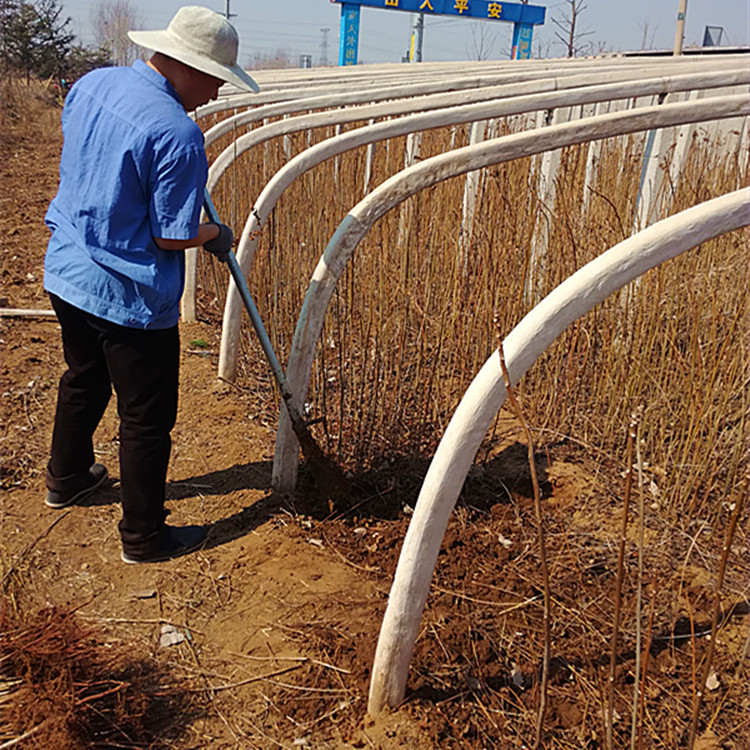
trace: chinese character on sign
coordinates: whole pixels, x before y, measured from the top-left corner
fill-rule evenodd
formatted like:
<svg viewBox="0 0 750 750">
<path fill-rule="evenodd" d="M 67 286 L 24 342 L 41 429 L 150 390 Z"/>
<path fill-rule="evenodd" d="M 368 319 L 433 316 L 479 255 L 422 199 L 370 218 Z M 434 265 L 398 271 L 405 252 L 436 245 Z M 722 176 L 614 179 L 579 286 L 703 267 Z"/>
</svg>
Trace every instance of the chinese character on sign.
<svg viewBox="0 0 750 750">
<path fill-rule="evenodd" d="M 419 10 L 424 10 L 425 8 L 429 10 L 434 12 L 434 9 L 430 1 L 431 0 L 425 0 L 419 8 Z"/>
<path fill-rule="evenodd" d="M 495 2 L 491 2 L 488 7 L 488 18 L 495 18 L 500 19 L 502 12 L 502 4 Z"/>
<path fill-rule="evenodd" d="M 468 5 L 468 0 L 455 0 L 454 10 L 458 10 L 459 14 L 463 14 L 469 10 Z"/>
<path fill-rule="evenodd" d="M 398 7 L 399 5 L 399 0 L 385 0 L 385 6 Z"/>
</svg>

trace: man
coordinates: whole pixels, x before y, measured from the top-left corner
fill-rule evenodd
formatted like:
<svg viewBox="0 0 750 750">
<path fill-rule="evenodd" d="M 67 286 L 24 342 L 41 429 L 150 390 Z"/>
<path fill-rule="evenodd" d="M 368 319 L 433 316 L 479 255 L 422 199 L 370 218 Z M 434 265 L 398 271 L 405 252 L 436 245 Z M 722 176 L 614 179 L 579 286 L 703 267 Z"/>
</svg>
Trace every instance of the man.
<svg viewBox="0 0 750 750">
<path fill-rule="evenodd" d="M 45 260 L 45 286 L 61 324 L 64 354 L 68 368 L 60 382 L 50 457 L 46 477 L 48 506 L 60 509 L 79 502 L 103 484 L 108 470 L 94 461 L 92 437 L 115 387 L 119 413 L 122 560 L 129 563 L 159 562 L 201 547 L 207 534 L 200 526 L 173 527 L 165 524 L 165 481 L 177 408 L 179 343 L 177 323 L 184 280 L 184 249 L 198 245 L 225 260 L 234 238 L 226 225 L 199 223 L 207 170 L 202 132 L 186 113 L 216 98 L 224 81 L 246 91 L 258 92 L 257 84 L 237 65 L 238 34 L 225 18 L 205 8 L 190 6 L 179 9 L 166 30 L 129 32 L 132 41 L 155 52 L 148 62 L 138 61 L 130 68 L 97 69 L 77 82 L 68 95 L 62 117 L 64 142 L 60 167 L 60 186 L 45 218 L 52 232 Z"/>
</svg>

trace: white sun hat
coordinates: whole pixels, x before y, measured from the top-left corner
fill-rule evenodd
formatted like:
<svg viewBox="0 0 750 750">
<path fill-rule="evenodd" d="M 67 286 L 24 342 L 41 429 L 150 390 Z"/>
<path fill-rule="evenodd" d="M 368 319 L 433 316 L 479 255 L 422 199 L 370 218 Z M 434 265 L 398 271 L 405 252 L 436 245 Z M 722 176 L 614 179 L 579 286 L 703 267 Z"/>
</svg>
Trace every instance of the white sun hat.
<svg viewBox="0 0 750 750">
<path fill-rule="evenodd" d="M 128 31 L 128 37 L 138 45 L 173 58 L 193 68 L 232 84 L 243 90 L 257 93 L 260 89 L 256 83 L 237 63 L 239 40 L 236 30 L 226 18 L 207 8 L 196 6 L 184 6 L 178 10 L 166 30 L 140 31 Z"/>
</svg>

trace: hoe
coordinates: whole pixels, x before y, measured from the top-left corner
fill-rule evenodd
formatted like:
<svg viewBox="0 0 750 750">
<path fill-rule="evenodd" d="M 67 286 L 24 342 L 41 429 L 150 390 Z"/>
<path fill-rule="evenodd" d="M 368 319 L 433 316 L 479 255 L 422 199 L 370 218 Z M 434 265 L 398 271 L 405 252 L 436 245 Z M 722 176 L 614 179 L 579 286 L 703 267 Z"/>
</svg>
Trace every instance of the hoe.
<svg viewBox="0 0 750 750">
<path fill-rule="evenodd" d="M 328 503 L 332 511 L 335 501 L 341 501 L 349 495 L 349 484 L 340 469 L 327 458 L 311 434 L 300 412 L 295 405 L 289 384 L 276 355 L 234 253 L 230 251 L 227 261 L 231 275 L 243 301 L 279 389 L 294 431 L 306 460 L 311 470 L 321 498 Z M 220 223 L 219 216 L 207 189 L 204 194 L 204 208 L 210 221 Z"/>
</svg>

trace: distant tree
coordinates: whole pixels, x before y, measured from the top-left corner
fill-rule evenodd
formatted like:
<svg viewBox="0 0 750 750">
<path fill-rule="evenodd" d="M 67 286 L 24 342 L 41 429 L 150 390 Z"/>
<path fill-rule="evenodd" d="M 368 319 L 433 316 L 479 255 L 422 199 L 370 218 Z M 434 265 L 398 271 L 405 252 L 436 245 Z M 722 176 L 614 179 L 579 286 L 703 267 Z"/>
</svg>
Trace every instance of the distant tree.
<svg viewBox="0 0 750 750">
<path fill-rule="evenodd" d="M 14 70 L 25 73 L 28 80 L 32 74 L 45 78 L 59 76 L 76 36 L 68 29 L 71 19 L 62 16 L 62 7 L 58 5 L 57 0 L 38 0 L 34 3 L 24 3 L 13 0 L 2 0 L 2 30 L 2 66 L 5 71 Z"/>
<path fill-rule="evenodd" d="M 19 10 L 21 3 L 16 0 L 0 0 L 0 53 L 4 65 L 10 54 L 8 31 L 10 27 L 13 17 Z"/>
<path fill-rule="evenodd" d="M 131 42 L 127 35 L 127 31 L 143 28 L 143 19 L 139 10 L 128 0 L 106 0 L 96 5 L 96 9 L 92 11 L 92 24 L 94 31 L 94 37 L 100 48 L 106 48 L 111 51 L 112 63 L 119 66 L 131 65 L 141 54 L 141 48 Z"/>
<path fill-rule="evenodd" d="M 72 18 L 62 16 L 63 8 L 54 0 L 38 0 L 36 6 L 39 17 L 39 36 L 40 42 L 38 66 L 36 72 L 43 77 L 59 76 L 60 72 L 64 67 L 66 59 L 76 38 L 74 33 L 68 28 Z"/>
<path fill-rule="evenodd" d="M 583 0 L 564 0 L 568 10 L 562 12 L 561 17 L 551 19 L 553 23 L 560 30 L 555 32 L 556 38 L 565 45 L 568 57 L 574 57 L 582 53 L 588 47 L 581 44 L 583 38 L 594 33 L 592 30 L 580 31 L 580 15 L 588 8 Z"/>
<path fill-rule="evenodd" d="M 547 39 L 543 42 L 541 41 L 537 41 L 537 49 L 536 58 L 539 59 L 548 58 L 552 56 L 551 52 L 552 40 Z"/>
<path fill-rule="evenodd" d="M 643 23 L 639 24 L 642 30 L 642 37 L 640 49 L 653 49 L 654 39 L 657 30 L 657 26 L 650 30 L 650 25 L 646 20 Z M 649 37 L 649 31 L 651 32 Z"/>
<path fill-rule="evenodd" d="M 30 9 L 22 10 L 22 3 L 15 0 L 1 0 L 0 5 L 0 50 L 3 73 L 15 69 L 22 68 L 23 59 L 29 57 L 28 49 L 31 45 L 31 40 L 33 33 L 32 28 L 33 24 L 28 17 Z"/>
<path fill-rule="evenodd" d="M 498 35 L 496 31 L 492 31 L 488 22 L 482 21 L 476 21 L 471 25 L 472 42 L 471 49 L 467 48 L 467 53 L 472 60 L 483 61 L 489 59 L 493 56 L 493 51 L 496 45 Z"/>
<path fill-rule="evenodd" d="M 76 80 L 92 70 L 102 67 L 111 66 L 112 62 L 110 50 L 102 47 L 95 49 L 79 45 L 72 48 L 65 62 L 63 77 L 70 83 Z"/>
</svg>

